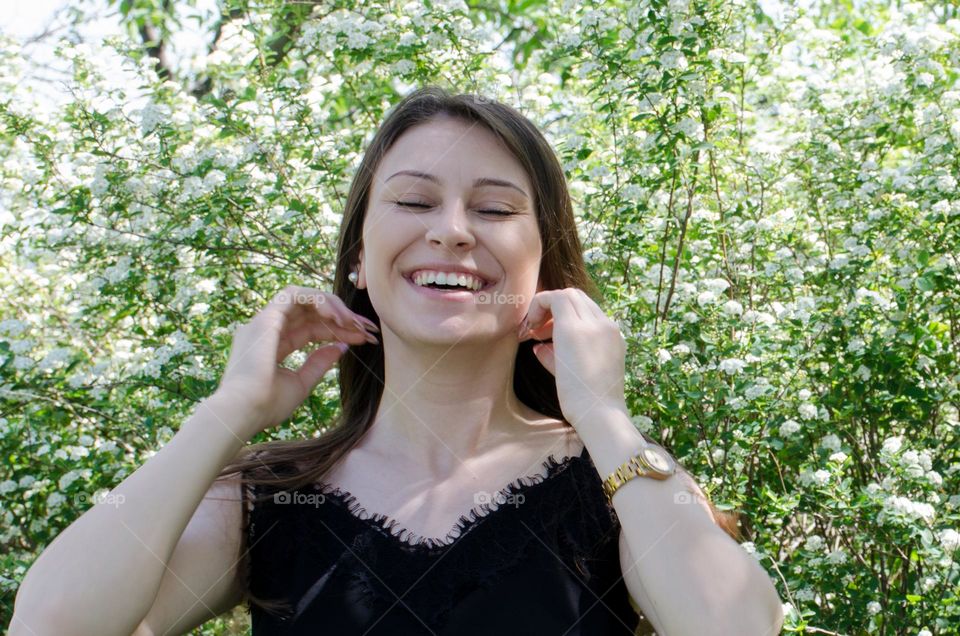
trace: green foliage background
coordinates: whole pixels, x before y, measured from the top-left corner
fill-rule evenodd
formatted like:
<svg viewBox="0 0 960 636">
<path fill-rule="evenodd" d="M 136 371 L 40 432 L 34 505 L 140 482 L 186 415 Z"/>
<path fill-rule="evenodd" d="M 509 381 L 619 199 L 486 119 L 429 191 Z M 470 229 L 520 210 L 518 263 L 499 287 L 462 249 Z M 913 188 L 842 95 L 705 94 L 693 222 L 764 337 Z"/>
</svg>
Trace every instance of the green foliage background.
<svg viewBox="0 0 960 636">
<path fill-rule="evenodd" d="M 359 3 L 224 2 L 210 53 L 198 69 L 174 69 L 157 45 L 183 25 L 173 3 L 147 0 L 116 1 L 131 35 L 105 43 L 128 77 L 118 85 L 91 44 L 64 42 L 59 54 L 73 62 L 72 100 L 55 118 L 38 116 L 18 80 L 22 63 L 12 42 L 0 44 L 0 238 L 0 453 L 0 622 L 8 624 L 18 583 L 36 555 L 101 493 L 115 486 L 170 438 L 195 404 L 216 387 L 235 325 L 244 322 L 287 283 L 330 289 L 339 217 L 359 154 L 388 109 L 413 88 L 428 82 L 488 96 L 521 108 L 553 142 L 567 172 L 590 268 L 629 342 L 627 396 L 638 427 L 660 438 L 696 476 L 715 504 L 747 513 L 745 548 L 767 569 L 787 607 L 787 631 L 851 634 L 958 634 L 958 484 L 960 175 L 960 15 L 952 3 L 815 2 L 771 16 L 770 3 L 672 0 L 560 2 L 525 0 Z M 288 424 L 254 439 L 315 436 L 338 408 L 332 373 Z M 246 617 L 239 610 L 196 631 L 205 634 L 244 633 Z"/>
</svg>

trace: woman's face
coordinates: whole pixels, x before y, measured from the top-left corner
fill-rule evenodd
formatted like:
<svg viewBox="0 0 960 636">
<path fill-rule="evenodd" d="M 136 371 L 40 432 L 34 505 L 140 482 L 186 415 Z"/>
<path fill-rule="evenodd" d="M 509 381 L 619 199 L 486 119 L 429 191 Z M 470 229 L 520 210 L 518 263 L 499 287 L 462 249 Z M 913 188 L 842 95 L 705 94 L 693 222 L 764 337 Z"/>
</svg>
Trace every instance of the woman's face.
<svg viewBox="0 0 960 636">
<path fill-rule="evenodd" d="M 383 326 L 405 339 L 452 344 L 462 341 L 479 341 L 514 333 L 537 289 L 542 249 L 531 185 L 521 165 L 485 126 L 446 116 L 439 116 L 405 131 L 385 154 L 374 176 L 363 227 L 359 287 L 365 287 Z M 422 271 L 475 272 L 481 279 L 482 289 L 442 292 L 418 286 L 414 278 Z"/>
</svg>

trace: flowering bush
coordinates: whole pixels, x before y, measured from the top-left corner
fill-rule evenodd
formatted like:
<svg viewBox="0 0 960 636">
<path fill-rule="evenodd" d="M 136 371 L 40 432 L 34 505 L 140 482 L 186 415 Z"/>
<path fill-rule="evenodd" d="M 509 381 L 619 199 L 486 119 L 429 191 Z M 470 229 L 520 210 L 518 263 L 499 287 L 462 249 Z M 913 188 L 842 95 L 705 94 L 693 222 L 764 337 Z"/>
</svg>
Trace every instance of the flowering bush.
<svg viewBox="0 0 960 636">
<path fill-rule="evenodd" d="M 62 44 L 58 54 L 72 63 L 71 98 L 54 116 L 40 115 L 18 79 L 24 71 L 14 42 L 3 42 L 0 111 L 0 217 L 4 273 L 0 278 L 0 447 L 6 460 L 0 468 L 3 623 L 7 624 L 17 584 L 36 555 L 100 493 L 110 489 L 167 442 L 196 402 L 215 389 L 232 333 L 286 283 L 330 288 L 343 199 L 365 143 L 392 104 L 416 85 L 436 83 L 513 103 L 544 129 L 566 168 L 589 265 L 629 343 L 627 395 L 637 427 L 661 439 L 694 474 L 718 507 L 744 511 L 745 548 L 769 571 L 788 610 L 785 630 L 829 633 L 958 634 L 960 334 L 960 152 L 960 17 L 949 4 L 814 3 L 806 10 L 742 1 L 506 2 L 484 8 L 437 0 L 431 3 L 347 3 L 343 8 L 306 10 L 278 37 L 279 0 L 229 15 L 210 54 L 179 77 L 133 40 Z M 312 437 L 337 408 L 333 374 L 285 427 L 257 438 Z M 210 634 L 229 631 L 222 621 L 210 621 Z"/>
</svg>

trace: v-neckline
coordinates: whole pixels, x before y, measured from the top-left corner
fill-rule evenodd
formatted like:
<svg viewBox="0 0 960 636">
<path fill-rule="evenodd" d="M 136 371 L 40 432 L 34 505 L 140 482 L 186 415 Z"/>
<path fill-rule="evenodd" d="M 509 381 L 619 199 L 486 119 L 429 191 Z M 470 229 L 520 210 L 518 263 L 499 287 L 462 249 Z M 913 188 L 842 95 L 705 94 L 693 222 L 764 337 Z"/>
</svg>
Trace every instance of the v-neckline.
<svg viewBox="0 0 960 636">
<path fill-rule="evenodd" d="M 401 526 L 399 521 L 383 513 L 369 513 L 350 491 L 322 482 L 314 483 L 313 487 L 338 505 L 352 519 L 392 540 L 398 547 L 411 551 L 445 551 L 472 530 L 499 511 L 511 505 L 498 505 L 494 502 L 509 502 L 510 498 L 551 480 L 575 462 L 588 461 L 588 451 L 584 445 L 579 455 L 571 455 L 558 459 L 552 453 L 542 462 L 545 472 L 519 477 L 491 496 L 491 502 L 479 504 L 460 516 L 449 532 L 443 537 L 425 537 Z"/>
</svg>

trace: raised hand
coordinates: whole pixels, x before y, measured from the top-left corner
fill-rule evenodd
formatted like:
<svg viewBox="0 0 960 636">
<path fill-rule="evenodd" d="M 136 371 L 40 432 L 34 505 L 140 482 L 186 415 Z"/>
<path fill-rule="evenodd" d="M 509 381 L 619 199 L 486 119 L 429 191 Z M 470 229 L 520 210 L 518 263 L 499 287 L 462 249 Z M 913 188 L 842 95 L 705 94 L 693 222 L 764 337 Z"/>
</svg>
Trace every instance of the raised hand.
<svg viewBox="0 0 960 636">
<path fill-rule="evenodd" d="M 286 421 L 351 344 L 378 343 L 377 338 L 369 331 L 380 331 L 374 323 L 348 309 L 342 300 L 334 294 L 307 287 L 289 286 L 279 293 L 248 322 L 238 327 L 234 334 L 230 356 L 216 395 L 227 396 L 234 406 L 249 410 L 252 417 L 242 425 L 253 426 L 256 430 L 237 431 L 249 436 Z M 290 354 L 312 342 L 333 342 L 314 350 L 296 372 L 279 365 Z"/>
<path fill-rule="evenodd" d="M 540 362 L 555 376 L 560 406 L 566 420 L 576 427 L 592 412 L 610 406 L 626 410 L 624 387 L 626 343 L 616 322 L 609 318 L 586 293 L 577 288 L 540 291 L 534 295 L 518 336 L 521 342 L 530 338 L 541 340 L 552 339 L 552 342 L 535 345 L 534 352 Z"/>
</svg>

